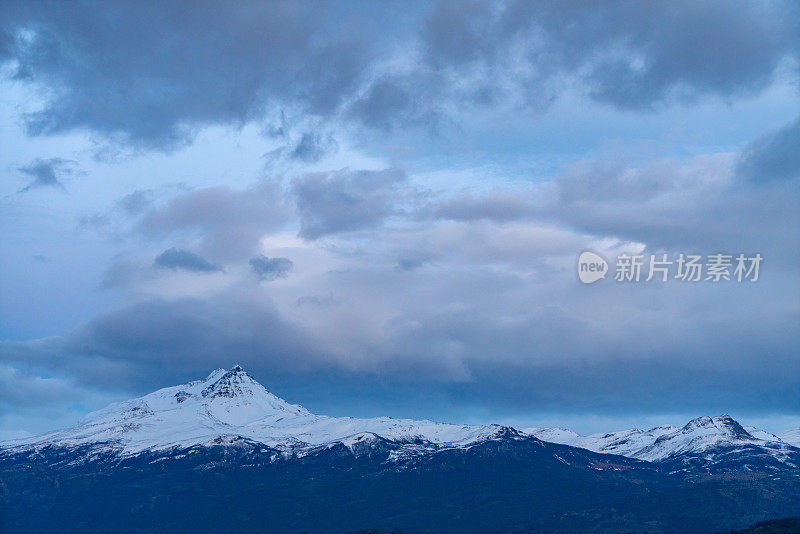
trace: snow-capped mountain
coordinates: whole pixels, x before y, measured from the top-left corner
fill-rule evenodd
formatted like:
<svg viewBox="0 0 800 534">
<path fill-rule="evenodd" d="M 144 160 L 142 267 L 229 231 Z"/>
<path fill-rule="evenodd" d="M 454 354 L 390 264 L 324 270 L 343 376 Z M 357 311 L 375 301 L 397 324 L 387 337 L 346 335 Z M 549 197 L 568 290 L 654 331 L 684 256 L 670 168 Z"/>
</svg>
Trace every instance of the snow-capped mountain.
<svg viewBox="0 0 800 534">
<path fill-rule="evenodd" d="M 221 438 L 243 438 L 286 452 L 300 452 L 304 449 L 336 442 L 350 445 L 377 436 L 400 443 L 433 445 L 438 448 L 461 446 L 504 432 L 504 428 L 497 425 L 482 426 L 449 424 L 384 417 L 365 419 L 316 415 L 298 405 L 291 404 L 272 394 L 237 365 L 229 370 L 217 369 L 204 379 L 162 389 L 141 397 L 113 404 L 88 415 L 76 426 L 34 437 L 0 443 L 2 449 L 20 449 L 53 445 L 61 447 L 96 445 L 123 455 L 219 443 Z"/>
<path fill-rule="evenodd" d="M 800 450 L 773 434 L 754 428 L 749 432 L 727 414 L 714 417 L 703 416 L 692 420 L 683 427 L 663 426 L 644 431 L 636 429 L 582 436 L 566 430 L 534 428 L 524 429 L 524 433 L 546 441 L 585 448 L 595 452 L 615 454 L 652 462 L 671 462 L 677 467 L 690 462 L 710 466 L 733 461 L 745 465 L 749 462 L 776 461 L 791 468 L 797 468 L 800 457 Z"/>
<path fill-rule="evenodd" d="M 496 425 L 462 425 L 382 417 L 366 419 L 317 415 L 272 394 L 237 365 L 229 370 L 217 369 L 204 379 L 162 389 L 141 397 L 114 404 L 88 415 L 76 426 L 34 437 L 0 442 L 0 456 L 50 448 L 65 449 L 88 448 L 90 455 L 110 453 L 118 457 L 133 456 L 144 452 L 162 455 L 192 448 L 244 444 L 276 454 L 302 456 L 323 447 L 341 444 L 356 454 L 381 448 L 396 457 L 464 447 L 494 439 L 534 437 L 542 441 L 586 449 L 595 453 L 612 454 L 667 465 L 668 469 L 681 470 L 690 467 L 737 469 L 745 468 L 800 469 L 800 450 L 776 436 L 757 429 L 747 430 L 727 415 L 697 418 L 682 427 L 662 426 L 645 431 L 637 429 L 585 436 L 563 429 L 529 428 L 520 433 L 513 429 Z"/>
<path fill-rule="evenodd" d="M 229 532 L 232 509 L 240 523 L 261 532 L 355 532 L 367 527 L 407 531 L 432 530 L 445 533 L 524 532 L 585 532 L 603 516 L 600 532 L 633 531 L 661 516 L 656 532 L 708 532 L 800 510 L 796 497 L 800 492 L 800 450 L 763 431 L 749 431 L 727 416 L 697 418 L 683 427 L 666 427 L 584 436 L 562 429 L 528 429 L 528 434 L 497 425 L 459 425 L 384 417 L 364 419 L 318 415 L 273 395 L 237 365 L 229 370 L 216 370 L 204 379 L 161 390 L 90 413 L 77 426 L 36 437 L 0 442 L 0 532 L 105 531 L 109 525 L 137 525 L 136 532 Z M 680 502 L 675 513 L 663 514 L 664 502 Z"/>
<path fill-rule="evenodd" d="M 658 461 L 682 453 L 696 453 L 722 446 L 749 445 L 763 441 L 752 436 L 737 422 L 727 415 L 722 415 L 715 417 L 702 416 L 692 420 L 682 428 L 658 436 L 653 443 L 635 452 L 637 458 L 653 461 Z"/>
</svg>

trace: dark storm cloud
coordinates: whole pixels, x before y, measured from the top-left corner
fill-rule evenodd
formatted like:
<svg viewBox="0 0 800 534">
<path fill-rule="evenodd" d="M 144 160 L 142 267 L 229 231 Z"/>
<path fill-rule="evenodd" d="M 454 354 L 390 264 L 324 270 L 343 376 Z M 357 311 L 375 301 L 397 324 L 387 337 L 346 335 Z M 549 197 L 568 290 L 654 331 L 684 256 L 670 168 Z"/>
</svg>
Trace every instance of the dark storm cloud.
<svg viewBox="0 0 800 534">
<path fill-rule="evenodd" d="M 446 80 L 427 70 L 423 64 L 414 71 L 404 74 L 394 74 L 378 78 L 359 99 L 348 108 L 348 115 L 370 127 L 387 130 L 391 130 L 403 125 L 423 126 L 435 132 L 444 121 L 442 109 L 448 96 Z"/>
<path fill-rule="evenodd" d="M 228 296 L 203 301 L 195 299 L 180 299 L 172 301 L 154 300 L 131 306 L 123 310 L 102 315 L 77 332 L 68 342 L 67 349 L 77 354 L 101 354 L 108 359 L 148 365 L 163 363 L 163 354 L 170 354 L 169 363 L 179 367 L 212 368 L 215 361 L 230 355 L 251 354 L 252 360 L 263 359 L 271 361 L 268 365 L 283 366 L 301 362 L 309 350 L 302 342 L 296 328 L 280 318 L 267 299 L 263 302 L 241 296 Z"/>
<path fill-rule="evenodd" d="M 29 164 L 18 169 L 18 171 L 28 176 L 33 177 L 33 181 L 23 188 L 19 190 L 20 193 L 29 191 L 36 188 L 51 187 L 67 191 L 58 177 L 63 174 L 71 174 L 74 162 L 59 158 L 51 158 L 49 159 L 36 159 Z"/>
<path fill-rule="evenodd" d="M 157 267 L 168 268 L 174 270 L 180 269 L 193 272 L 217 272 L 222 270 L 221 266 L 210 263 L 200 256 L 191 252 L 173 247 L 163 252 L 155 258 L 154 263 Z"/>
<path fill-rule="evenodd" d="M 188 376 L 206 376 L 211 369 L 230 366 L 233 360 L 266 375 L 278 372 L 302 373 L 310 369 L 328 367 L 320 352 L 296 326 L 279 315 L 267 295 L 257 287 L 237 288 L 208 299 L 183 298 L 170 300 L 155 299 L 132 304 L 120 309 L 99 315 L 67 336 L 25 343 L 0 343 L 0 362 L 11 362 L 44 373 L 71 377 L 86 385 L 102 388 L 130 391 L 184 379 Z"/>
<path fill-rule="evenodd" d="M 741 155 L 738 168 L 739 174 L 752 181 L 762 183 L 768 183 L 796 179 L 800 176 L 800 117 L 783 128 L 768 134 L 748 145 Z"/>
<path fill-rule="evenodd" d="M 371 86 L 367 94 L 356 102 L 351 109 L 351 113 L 369 126 L 384 128 L 388 128 L 393 125 L 393 120 L 401 119 L 401 115 L 405 115 L 411 107 L 411 97 L 407 89 L 401 86 L 402 80 L 396 77 L 381 80 Z"/>
<path fill-rule="evenodd" d="M 769 85 L 782 58 L 800 56 L 800 39 L 794 29 L 800 20 L 796 6 L 786 2 L 763 3 L 751 2 L 531 2 L 515 0 L 503 3 L 450 1 L 437 2 L 420 28 L 422 55 L 413 67 L 379 77 L 351 107 L 351 113 L 364 123 L 375 127 L 392 128 L 400 124 L 422 123 L 434 129 L 455 119 L 466 109 L 509 103 L 517 109 L 537 112 L 550 105 L 573 80 L 590 99 L 625 109 L 649 108 L 676 100 L 694 99 L 707 95 L 725 98 L 756 94 Z"/>
<path fill-rule="evenodd" d="M 364 170 L 356 171 L 347 170 L 328 173 L 317 173 L 308 175 L 294 182 L 294 190 L 301 223 L 300 235 L 308 239 L 316 239 L 325 235 L 378 227 L 385 219 L 398 211 L 397 203 L 401 202 L 400 186 L 404 184 L 406 177 L 404 171 L 397 169 L 388 169 L 377 171 Z"/>
<path fill-rule="evenodd" d="M 427 51 L 432 65 L 440 69 L 481 64 L 491 69 L 511 55 L 514 47 L 521 47 L 522 54 L 515 58 L 526 68 L 532 91 L 541 91 L 541 82 L 559 73 L 575 73 L 585 69 L 590 95 L 622 107 L 648 106 L 667 98 L 675 89 L 692 95 L 715 94 L 726 96 L 761 89 L 767 85 L 778 62 L 786 55 L 798 53 L 798 36 L 792 29 L 797 20 L 797 9 L 789 3 L 721 2 L 528 2 L 519 0 L 508 2 L 502 10 L 496 4 L 452 1 L 438 3 L 425 28 Z"/>
<path fill-rule="evenodd" d="M 791 28 L 797 22 L 785 12 L 794 10 L 794 6 L 786 3 L 701 2 L 633 3 L 620 2 L 599 20 L 589 15 L 584 27 L 599 33 L 607 44 L 623 44 L 629 55 L 622 58 L 608 57 L 595 66 L 590 78 L 593 83 L 591 92 L 594 97 L 622 107 L 647 107 L 676 93 L 680 97 L 694 97 L 706 94 L 729 96 L 755 93 L 768 85 L 780 60 L 789 52 L 797 57 L 800 39 Z M 568 19 L 553 17 L 552 31 L 568 30 Z M 573 39 L 580 41 L 587 38 L 571 31 Z M 613 34 L 606 33 L 610 27 Z"/>
<path fill-rule="evenodd" d="M 5 44 L 6 56 L 18 60 L 17 77 L 48 85 L 56 94 L 43 111 L 29 115 L 26 120 L 30 133 L 53 133 L 84 127 L 109 135 L 123 134 L 137 144 L 168 148 L 191 137 L 193 127 L 209 124 L 243 122 L 258 116 L 273 101 L 302 102 L 309 113 L 329 113 L 353 87 L 369 58 L 369 46 L 359 39 L 368 35 L 363 26 L 358 34 L 349 30 L 350 18 L 360 13 L 356 5 L 308 4 L 279 0 L 270 2 L 197 2 L 189 6 L 179 2 L 118 2 L 101 7 L 89 2 L 21 2 L 4 6 L 3 34 L 17 33 L 13 48 Z"/>
<path fill-rule="evenodd" d="M 503 3 L 444 1 L 430 7 L 419 4 L 382 4 L 269 2 L 195 3 L 189 8 L 178 2 L 118 2 L 100 7 L 90 3 L 18 3 L 5 5 L 0 51 L 16 65 L 16 78 L 44 85 L 52 96 L 43 109 L 25 118 L 31 134 L 62 132 L 82 127 L 137 144 L 167 149 L 191 138 L 195 128 L 212 124 L 240 124 L 261 119 L 276 106 L 323 118 L 348 117 L 377 128 L 391 128 L 399 124 L 418 124 L 435 129 L 454 121 L 469 108 L 509 103 L 517 109 L 536 111 L 550 104 L 572 80 L 591 98 L 623 108 L 647 108 L 667 101 L 711 95 L 725 98 L 756 93 L 768 86 L 782 58 L 798 55 L 798 9 L 791 2 L 531 2 L 512 0 Z M 303 136 L 295 148 L 295 158 L 317 159 L 321 145 L 312 137 Z"/>
<path fill-rule="evenodd" d="M 249 264 L 254 272 L 261 281 L 271 281 L 280 278 L 286 277 L 293 267 L 293 262 L 287 258 L 277 257 L 270 258 L 260 255 L 249 260 Z"/>
</svg>

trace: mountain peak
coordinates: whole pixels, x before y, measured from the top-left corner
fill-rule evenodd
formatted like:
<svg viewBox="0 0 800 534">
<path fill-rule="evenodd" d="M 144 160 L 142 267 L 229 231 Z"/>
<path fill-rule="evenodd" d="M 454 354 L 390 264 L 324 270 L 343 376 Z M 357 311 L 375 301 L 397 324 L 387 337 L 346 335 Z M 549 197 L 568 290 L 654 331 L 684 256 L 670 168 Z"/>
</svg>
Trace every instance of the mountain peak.
<svg viewBox="0 0 800 534">
<path fill-rule="evenodd" d="M 693 419 L 688 422 L 683 428 L 685 430 L 691 430 L 697 428 L 705 428 L 713 426 L 713 420 L 708 416 L 704 415 Z"/>
<path fill-rule="evenodd" d="M 201 385 L 200 396 L 212 414 L 226 421 L 231 417 L 235 418 L 251 411 L 242 408 L 247 405 L 253 407 L 250 416 L 265 416 L 278 413 L 282 414 L 311 415 L 308 411 L 300 406 L 291 404 L 269 392 L 265 387 L 254 379 L 239 365 L 236 365 L 227 371 L 220 370 L 211 374 L 207 380 Z"/>
<path fill-rule="evenodd" d="M 697 431 L 703 431 L 703 433 L 720 433 L 738 439 L 754 439 L 737 421 L 727 414 L 723 414 L 716 417 L 702 416 L 692 420 L 683 427 L 682 433 L 685 434 Z"/>
<path fill-rule="evenodd" d="M 727 414 L 723 414 L 712 418 L 717 428 L 723 429 L 730 434 L 739 439 L 754 439 L 750 433 L 742 427 L 740 423 L 735 420 Z"/>
<path fill-rule="evenodd" d="M 218 378 L 212 373 L 211 377 L 216 378 L 214 382 L 202 390 L 201 395 L 209 398 L 224 397 L 231 398 L 239 396 L 254 396 L 259 389 L 266 391 L 259 383 L 254 380 L 243 370 L 241 366 L 237 365 Z"/>
</svg>

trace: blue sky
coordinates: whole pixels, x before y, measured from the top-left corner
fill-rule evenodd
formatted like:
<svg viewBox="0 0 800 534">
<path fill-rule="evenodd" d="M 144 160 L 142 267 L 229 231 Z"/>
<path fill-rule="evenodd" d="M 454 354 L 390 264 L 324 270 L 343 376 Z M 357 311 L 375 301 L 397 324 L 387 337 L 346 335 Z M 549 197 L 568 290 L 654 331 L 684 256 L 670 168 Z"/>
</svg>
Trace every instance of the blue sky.
<svg viewBox="0 0 800 534">
<path fill-rule="evenodd" d="M 90 409 L 239 363 L 273 392 L 321 413 L 431 418 L 452 421 L 568 426 L 583 432 L 670 423 L 724 412 L 774 431 L 800 426 L 800 207 L 800 52 L 798 7 L 791 2 L 539 3 L 512 2 L 294 3 L 179 4 L 3 2 L 0 18 L 0 438 L 35 433 L 74 422 Z M 586 248 L 605 254 L 761 253 L 765 261 L 758 283 L 579 284 L 575 259 Z"/>
</svg>

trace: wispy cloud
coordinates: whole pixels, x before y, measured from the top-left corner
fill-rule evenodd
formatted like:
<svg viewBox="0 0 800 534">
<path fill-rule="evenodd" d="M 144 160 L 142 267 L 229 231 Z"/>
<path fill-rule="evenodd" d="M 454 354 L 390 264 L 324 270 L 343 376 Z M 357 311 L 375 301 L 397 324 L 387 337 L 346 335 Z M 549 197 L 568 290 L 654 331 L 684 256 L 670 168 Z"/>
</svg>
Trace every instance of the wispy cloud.
<svg viewBox="0 0 800 534">
<path fill-rule="evenodd" d="M 161 253 L 155 258 L 154 263 L 157 267 L 168 268 L 173 270 L 180 269 L 193 272 L 214 272 L 223 270 L 219 265 L 212 264 L 200 256 L 191 252 L 173 247 Z"/>
<path fill-rule="evenodd" d="M 280 278 L 286 277 L 293 268 L 293 263 L 290 259 L 281 257 L 275 257 L 271 258 L 261 255 L 251 258 L 249 263 L 253 271 L 261 281 L 271 281 Z"/>
<path fill-rule="evenodd" d="M 25 166 L 18 169 L 22 174 L 33 177 L 33 181 L 18 191 L 21 193 L 27 192 L 33 189 L 50 187 L 60 189 L 66 193 L 66 189 L 63 184 L 59 179 L 59 175 L 67 175 L 72 174 L 74 163 L 76 162 L 59 158 L 52 158 L 48 159 L 37 159 Z"/>
</svg>

